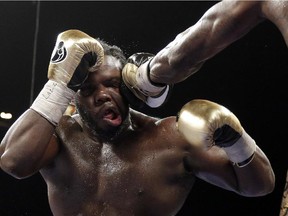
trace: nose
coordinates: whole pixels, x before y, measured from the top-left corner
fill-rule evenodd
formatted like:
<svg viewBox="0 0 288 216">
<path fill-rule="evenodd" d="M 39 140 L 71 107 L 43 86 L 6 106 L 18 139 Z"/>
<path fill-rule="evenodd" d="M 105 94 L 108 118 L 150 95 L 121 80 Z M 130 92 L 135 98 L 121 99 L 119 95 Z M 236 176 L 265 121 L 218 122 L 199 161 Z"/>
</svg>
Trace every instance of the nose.
<svg viewBox="0 0 288 216">
<path fill-rule="evenodd" d="M 96 93 L 94 97 L 95 105 L 97 106 L 101 105 L 106 102 L 110 102 L 111 100 L 111 96 L 104 90 L 102 89 L 100 90 Z"/>
</svg>

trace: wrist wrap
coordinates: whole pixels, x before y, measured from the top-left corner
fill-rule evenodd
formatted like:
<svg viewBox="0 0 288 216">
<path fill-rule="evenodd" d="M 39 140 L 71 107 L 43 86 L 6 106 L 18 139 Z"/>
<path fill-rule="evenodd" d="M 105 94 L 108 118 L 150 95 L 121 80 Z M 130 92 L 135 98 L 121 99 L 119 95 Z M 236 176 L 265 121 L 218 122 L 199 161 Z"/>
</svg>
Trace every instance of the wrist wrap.
<svg viewBox="0 0 288 216">
<path fill-rule="evenodd" d="M 227 147 L 223 147 L 223 148 L 227 154 L 230 160 L 231 161 L 238 165 L 239 167 L 243 167 L 247 165 L 252 161 L 254 157 L 253 157 L 256 150 L 256 144 L 254 140 L 243 130 L 243 133 L 239 140 L 231 146 Z"/>
<path fill-rule="evenodd" d="M 54 125 L 56 126 L 57 125 L 59 121 L 73 97 L 76 93 L 75 92 L 64 85 L 59 83 L 52 80 L 49 80 L 44 86 L 43 88 L 37 97 L 34 101 L 30 108 L 36 111 Z"/>
</svg>

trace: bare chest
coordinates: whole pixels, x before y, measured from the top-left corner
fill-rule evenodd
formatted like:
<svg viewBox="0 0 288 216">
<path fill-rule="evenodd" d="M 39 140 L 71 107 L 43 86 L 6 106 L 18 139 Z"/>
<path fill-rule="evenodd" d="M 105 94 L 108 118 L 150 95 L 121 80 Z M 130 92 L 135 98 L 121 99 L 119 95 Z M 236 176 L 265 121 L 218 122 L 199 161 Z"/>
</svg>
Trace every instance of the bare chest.
<svg viewBox="0 0 288 216">
<path fill-rule="evenodd" d="M 111 208 L 123 211 L 128 215 L 128 211 L 132 211 L 131 215 L 140 215 L 143 213 L 151 215 L 155 214 L 160 215 L 167 211 L 167 213 L 176 212 L 182 205 L 192 186 L 195 178 L 190 174 L 186 172 L 183 163 L 183 159 L 187 153 L 177 145 L 172 143 L 164 137 L 154 137 L 136 136 L 125 143 L 123 142 L 118 145 L 104 144 L 101 146 L 95 147 L 89 151 L 85 147 L 85 151 L 77 149 L 69 149 L 69 151 L 63 160 L 63 169 L 71 171 L 70 175 L 64 177 L 67 190 L 79 197 L 85 198 L 85 205 L 100 203 L 105 204 L 106 208 Z M 94 143 L 85 143 L 85 146 L 92 147 Z M 155 213 L 147 212 L 152 210 Z"/>
</svg>

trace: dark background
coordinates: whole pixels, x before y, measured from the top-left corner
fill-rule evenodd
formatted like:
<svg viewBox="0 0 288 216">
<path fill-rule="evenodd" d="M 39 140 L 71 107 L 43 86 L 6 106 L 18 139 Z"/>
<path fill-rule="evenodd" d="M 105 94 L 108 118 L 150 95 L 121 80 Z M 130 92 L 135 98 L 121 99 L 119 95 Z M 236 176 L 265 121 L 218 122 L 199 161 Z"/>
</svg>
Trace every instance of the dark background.
<svg viewBox="0 0 288 216">
<path fill-rule="evenodd" d="M 201 181 L 197 181 L 195 186 L 178 216 L 194 215 L 205 216 L 212 215 L 271 216 L 278 216 L 283 192 L 287 166 L 287 120 L 288 96 L 287 89 L 288 71 L 287 48 L 279 31 L 274 25 L 267 21 L 255 28 L 248 34 L 208 61 L 199 72 L 182 83 L 175 86 L 169 102 L 162 108 L 155 110 L 146 108 L 141 110 L 149 114 L 164 117 L 170 115 L 175 115 L 183 104 L 194 98 L 205 98 L 222 104 L 234 112 L 239 118 L 243 126 L 267 155 L 270 160 L 276 176 L 276 187 L 273 193 L 263 197 L 253 198 L 246 198 L 213 186 Z M 47 80 L 46 76 L 49 60 L 58 32 L 73 28 L 79 29 L 95 37 L 99 37 L 122 48 L 127 56 L 140 51 L 156 53 L 171 41 L 176 35 L 196 22 L 209 7 L 216 3 L 207 1 L 161 2 L 106 2 L 92 1 L 82 2 L 30 1 L 16 2 L 0 1 L 0 8 L 0 112 L 11 112 L 14 117 L 9 121 L 0 120 L 0 138 L 2 139 L 9 126 L 22 113 L 29 107 Z M 17 180 L 0 171 L 0 216 L 47 216 L 51 215 L 47 201 L 46 186 L 41 176 L 37 174 L 24 180 Z M 32 81 L 32 74 L 35 70 L 35 85 Z"/>
</svg>

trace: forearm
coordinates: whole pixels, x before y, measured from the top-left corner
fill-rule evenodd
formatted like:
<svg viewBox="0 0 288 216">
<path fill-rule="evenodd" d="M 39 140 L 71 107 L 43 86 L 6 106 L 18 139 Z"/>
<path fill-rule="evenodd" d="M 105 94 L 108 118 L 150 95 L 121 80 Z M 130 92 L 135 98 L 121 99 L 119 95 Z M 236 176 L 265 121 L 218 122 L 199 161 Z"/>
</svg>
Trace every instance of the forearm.
<svg viewBox="0 0 288 216">
<path fill-rule="evenodd" d="M 14 123 L 6 134 L 1 143 L 1 152 L 2 152 L 0 164 L 2 169 L 13 176 L 19 178 L 25 177 L 31 175 L 36 172 L 42 165 L 44 155 L 48 148 L 48 144 L 54 132 L 54 126 L 44 118 L 33 110 L 29 109 Z"/>
<path fill-rule="evenodd" d="M 237 181 L 237 185 L 236 192 L 244 196 L 253 197 L 266 195 L 272 192 L 274 188 L 275 184 L 275 178 L 273 170 L 270 163 L 268 159 L 258 146 L 257 146 L 253 160 L 246 166 L 241 168 L 234 165 L 234 169 Z"/>
<path fill-rule="evenodd" d="M 274 187 L 274 176 L 273 171 L 268 159 L 258 146 L 252 137 L 247 134 L 237 117 L 230 111 L 226 108 L 216 103 L 210 101 L 197 99 L 199 100 L 193 100 L 184 105 L 178 114 L 177 125 L 178 130 L 183 136 L 193 147 L 197 147 L 205 151 L 209 157 L 203 156 L 205 162 L 209 163 L 208 168 L 206 164 L 202 164 L 202 171 L 200 166 L 196 168 L 198 172 L 197 176 L 205 180 L 221 187 L 235 192 L 244 196 L 260 196 L 270 193 Z"/>
<path fill-rule="evenodd" d="M 69 104 L 74 97 L 77 91 L 86 79 L 90 71 L 95 71 L 103 61 L 104 57 L 104 50 L 101 44 L 96 40 L 82 31 L 72 29 L 60 33 L 57 38 L 48 69 L 48 80 L 41 91 L 38 95 L 29 109 L 17 120 L 9 130 L 3 140 L 1 146 L 1 165 L 2 169 L 14 176 L 19 178 L 23 178 L 33 174 L 46 165 L 50 163 L 57 155 L 59 147 L 58 140 L 53 135 L 55 128 L 58 124 Z"/>
<path fill-rule="evenodd" d="M 176 83 L 182 81 L 197 71 L 206 60 L 211 58 L 235 41 L 247 33 L 260 22 L 265 19 L 261 15 L 261 9 L 259 1 L 252 2 L 250 1 L 225 1 L 225 0 L 216 4 L 205 13 L 197 23 L 178 35 L 176 38 L 157 54 L 150 64 L 150 77 L 153 82 L 164 83 Z"/>
</svg>

